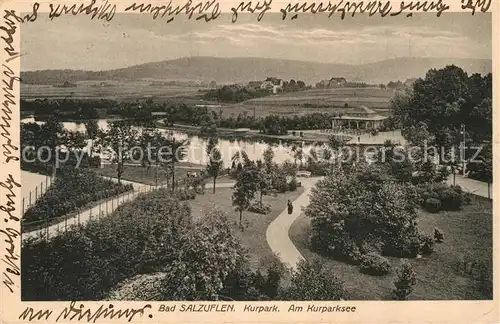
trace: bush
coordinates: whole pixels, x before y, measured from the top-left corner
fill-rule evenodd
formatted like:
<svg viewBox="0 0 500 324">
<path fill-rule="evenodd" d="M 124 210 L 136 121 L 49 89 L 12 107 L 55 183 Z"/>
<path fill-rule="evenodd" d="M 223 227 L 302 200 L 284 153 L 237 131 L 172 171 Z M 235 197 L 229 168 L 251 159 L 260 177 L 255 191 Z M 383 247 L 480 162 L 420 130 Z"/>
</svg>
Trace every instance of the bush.
<svg viewBox="0 0 500 324">
<path fill-rule="evenodd" d="M 284 287 L 280 293 L 280 297 L 285 300 L 339 300 L 344 298 L 345 292 L 342 281 L 337 277 L 332 270 L 326 267 L 324 263 L 319 260 L 308 261 L 306 260 L 301 260 L 297 266 L 297 270 L 292 273 L 291 283 L 288 287 Z"/>
<path fill-rule="evenodd" d="M 191 227 L 191 217 L 188 209 L 162 189 L 146 194 L 141 194 L 135 200 L 122 204 L 110 215 L 97 221 L 92 221 L 83 226 L 77 226 L 48 240 L 30 240 L 23 242 L 21 258 L 23 282 L 21 292 L 23 300 L 101 300 L 111 288 L 121 281 L 139 274 L 160 271 L 171 261 L 182 248 L 180 237 Z"/>
<path fill-rule="evenodd" d="M 256 213 L 265 215 L 271 212 L 271 207 L 268 205 L 262 204 L 262 205 L 258 202 L 254 202 L 248 209 L 248 211 Z"/>
<path fill-rule="evenodd" d="M 298 186 L 297 181 L 295 178 L 291 180 L 288 184 L 288 191 L 295 191 L 297 188 Z"/>
<path fill-rule="evenodd" d="M 407 300 L 409 296 L 413 290 L 413 287 L 416 283 L 416 274 L 412 267 L 411 263 L 406 260 L 403 260 L 402 264 L 398 270 L 398 276 L 394 283 L 395 287 L 396 287 L 393 291 L 394 295 L 397 300 Z"/>
<path fill-rule="evenodd" d="M 461 194 L 450 188 L 445 190 L 441 191 L 440 195 L 441 205 L 442 210 L 453 211 L 461 210 L 464 200 Z"/>
<path fill-rule="evenodd" d="M 363 254 L 368 254 L 373 253 L 380 254 L 383 252 L 384 248 L 384 244 L 382 240 L 381 239 L 374 236 L 368 236 L 362 243 L 360 247 L 360 252 Z"/>
<path fill-rule="evenodd" d="M 443 242 L 444 238 L 444 234 L 443 231 L 436 227 L 434 229 L 434 238 L 437 243 L 439 243 Z"/>
<path fill-rule="evenodd" d="M 417 190 L 421 196 L 420 203 L 427 211 L 435 213 L 441 210 L 454 211 L 461 210 L 464 204 L 470 204 L 470 198 L 468 193 L 464 192 L 460 186 L 448 186 L 442 183 L 433 183 L 431 184 L 424 184 Z M 428 199 L 434 199 L 439 201 L 439 208 L 437 211 L 437 205 L 435 201 L 428 203 Z"/>
<path fill-rule="evenodd" d="M 438 213 L 441 209 L 441 201 L 435 198 L 427 198 L 425 201 L 424 208 L 429 212 L 434 213 Z"/>
<path fill-rule="evenodd" d="M 433 249 L 434 241 L 433 237 L 429 235 L 424 233 L 420 233 L 419 235 L 420 245 L 420 252 L 421 254 L 426 255 L 430 254 L 434 251 Z"/>
<path fill-rule="evenodd" d="M 384 275 L 390 272 L 391 266 L 388 260 L 382 256 L 374 253 L 369 254 L 365 255 L 361 258 L 361 262 L 359 266 L 361 272 L 367 274 L 371 275 L 380 276 Z"/>
</svg>

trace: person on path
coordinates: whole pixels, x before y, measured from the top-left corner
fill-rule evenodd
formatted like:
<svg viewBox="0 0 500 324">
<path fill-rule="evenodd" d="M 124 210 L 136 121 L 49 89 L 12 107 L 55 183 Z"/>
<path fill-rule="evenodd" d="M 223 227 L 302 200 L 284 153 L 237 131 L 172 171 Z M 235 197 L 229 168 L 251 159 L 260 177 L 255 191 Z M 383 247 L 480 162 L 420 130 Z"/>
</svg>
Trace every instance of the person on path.
<svg viewBox="0 0 500 324">
<path fill-rule="evenodd" d="M 287 203 L 288 207 L 288 213 L 289 215 L 293 213 L 293 206 L 290 200 L 289 199 Z"/>
</svg>

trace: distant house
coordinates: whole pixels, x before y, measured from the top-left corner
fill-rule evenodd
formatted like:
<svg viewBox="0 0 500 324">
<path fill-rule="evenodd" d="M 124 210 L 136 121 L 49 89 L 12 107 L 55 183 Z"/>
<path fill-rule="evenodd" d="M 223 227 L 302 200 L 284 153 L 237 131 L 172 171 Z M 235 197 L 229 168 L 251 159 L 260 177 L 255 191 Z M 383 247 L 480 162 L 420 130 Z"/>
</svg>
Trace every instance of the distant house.
<svg viewBox="0 0 500 324">
<path fill-rule="evenodd" d="M 209 88 L 215 89 L 216 87 L 217 89 L 217 84 L 215 80 L 211 81 L 209 84 Z"/>
<path fill-rule="evenodd" d="M 345 78 L 341 77 L 333 77 L 329 80 L 328 85 L 329 86 L 327 87 L 332 88 L 344 87 L 347 82 Z"/>
<path fill-rule="evenodd" d="M 283 91 L 283 89 L 284 83 L 282 79 L 280 79 L 273 77 L 269 77 L 261 84 L 260 88 L 263 90 L 269 91 L 270 92 L 275 93 Z"/>
<path fill-rule="evenodd" d="M 261 88 L 261 86 L 263 82 L 261 81 L 250 81 L 248 84 L 248 88 L 257 89 Z"/>
<path fill-rule="evenodd" d="M 409 78 L 411 79 L 407 79 L 404 83 L 404 86 L 409 88 L 413 87 L 413 85 L 417 80 L 417 78 Z"/>
</svg>

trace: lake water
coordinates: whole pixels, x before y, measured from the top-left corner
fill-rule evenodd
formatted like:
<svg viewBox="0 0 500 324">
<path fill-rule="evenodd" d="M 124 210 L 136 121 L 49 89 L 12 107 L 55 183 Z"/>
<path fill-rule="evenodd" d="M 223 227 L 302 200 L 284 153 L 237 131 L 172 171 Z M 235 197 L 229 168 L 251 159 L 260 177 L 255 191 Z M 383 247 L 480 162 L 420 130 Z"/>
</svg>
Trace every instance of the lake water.
<svg viewBox="0 0 500 324">
<path fill-rule="evenodd" d="M 269 145 L 261 141 L 234 140 L 218 139 L 218 147 L 221 152 L 224 167 L 231 167 L 231 157 L 237 152 L 244 150 L 251 160 L 263 159 L 263 153 Z M 189 140 L 189 144 L 186 148 L 187 155 L 183 161 L 187 162 L 206 165 L 208 161 L 206 150 L 207 140 L 196 136 L 189 136 L 185 133 L 176 131 L 172 131 L 160 129 L 161 132 L 170 134 L 177 140 Z M 287 160 L 293 162 L 293 155 L 290 144 L 281 142 L 272 145 L 274 156 L 274 161 L 280 164 Z M 85 126 L 83 123 L 67 122 L 62 122 L 63 126 L 67 129 L 73 131 L 85 132 Z M 102 119 L 98 121 L 98 126 L 102 128 L 106 128 L 108 124 L 107 120 Z M 313 146 L 308 145 L 304 145 L 303 148 L 304 153 L 308 153 Z M 20 122 L 35 122 L 34 118 L 25 118 Z M 321 148 L 317 146 L 316 151 L 321 153 Z M 43 122 L 37 121 L 38 124 L 43 124 Z M 90 140 L 88 146 L 90 146 Z"/>
</svg>

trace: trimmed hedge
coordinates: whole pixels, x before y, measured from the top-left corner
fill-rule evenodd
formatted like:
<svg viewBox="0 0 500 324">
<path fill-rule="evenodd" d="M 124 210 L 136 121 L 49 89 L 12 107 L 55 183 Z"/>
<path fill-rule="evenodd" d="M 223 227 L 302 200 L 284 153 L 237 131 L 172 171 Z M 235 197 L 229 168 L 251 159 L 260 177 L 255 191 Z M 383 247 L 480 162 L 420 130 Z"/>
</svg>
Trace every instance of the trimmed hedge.
<svg viewBox="0 0 500 324">
<path fill-rule="evenodd" d="M 41 220 L 46 220 L 62 216 L 74 211 L 92 202 L 97 201 L 122 194 L 133 189 L 132 184 L 123 185 L 107 179 L 102 178 L 92 171 L 87 169 L 79 169 L 68 167 L 58 169 L 56 179 L 50 188 L 36 201 L 35 205 L 28 209 L 23 216 L 23 222 L 31 222 Z"/>
<path fill-rule="evenodd" d="M 432 213 L 436 213 L 442 210 L 447 211 L 457 211 L 462 209 L 463 205 L 470 203 L 470 199 L 469 194 L 464 192 L 460 186 L 451 186 L 441 183 L 431 183 L 423 185 L 418 188 L 420 196 L 420 203 L 424 209 Z"/>
</svg>

